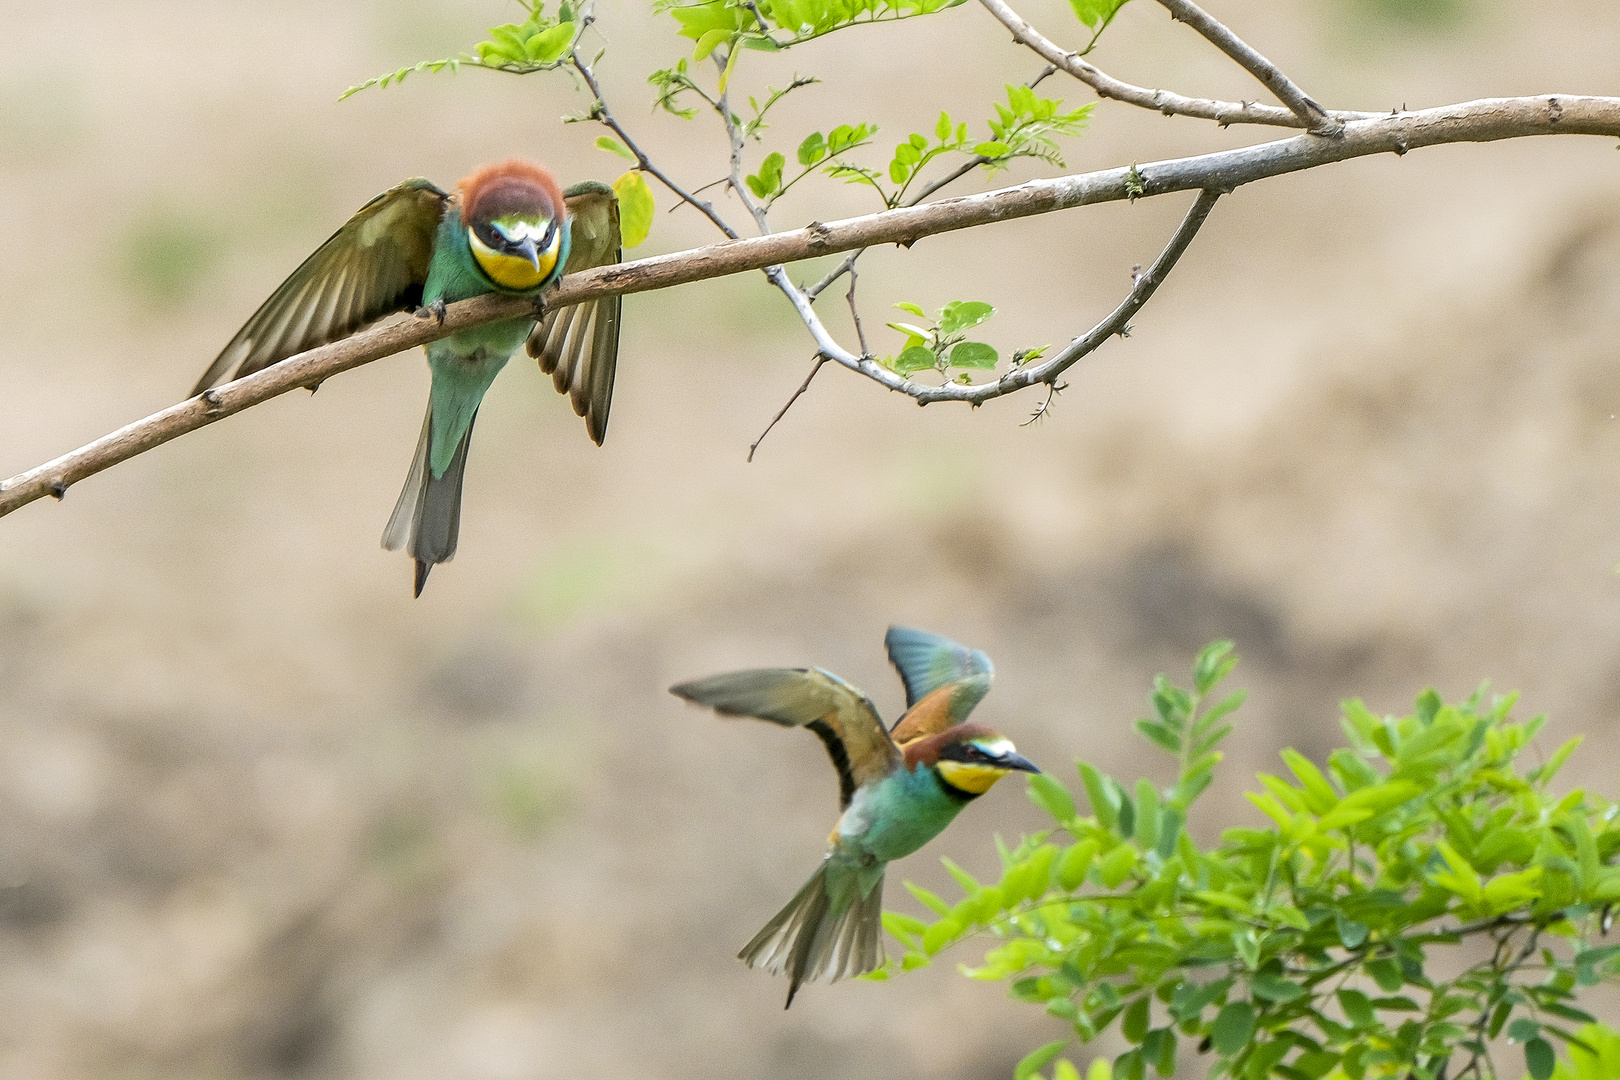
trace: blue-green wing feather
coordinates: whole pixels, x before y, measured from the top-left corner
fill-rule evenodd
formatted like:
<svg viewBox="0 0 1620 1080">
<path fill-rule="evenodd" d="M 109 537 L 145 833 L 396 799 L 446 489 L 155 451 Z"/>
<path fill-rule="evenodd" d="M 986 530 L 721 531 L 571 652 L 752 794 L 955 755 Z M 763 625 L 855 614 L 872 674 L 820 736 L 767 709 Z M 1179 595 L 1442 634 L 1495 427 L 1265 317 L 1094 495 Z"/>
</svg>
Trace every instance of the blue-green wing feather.
<svg viewBox="0 0 1620 1080">
<path fill-rule="evenodd" d="M 994 668 L 990 658 L 982 651 L 968 648 L 942 636 L 907 627 L 891 626 L 886 634 L 885 643 L 891 662 L 899 672 L 905 685 L 908 709 L 943 684 L 984 676 L 983 684 L 987 690 Z"/>
</svg>

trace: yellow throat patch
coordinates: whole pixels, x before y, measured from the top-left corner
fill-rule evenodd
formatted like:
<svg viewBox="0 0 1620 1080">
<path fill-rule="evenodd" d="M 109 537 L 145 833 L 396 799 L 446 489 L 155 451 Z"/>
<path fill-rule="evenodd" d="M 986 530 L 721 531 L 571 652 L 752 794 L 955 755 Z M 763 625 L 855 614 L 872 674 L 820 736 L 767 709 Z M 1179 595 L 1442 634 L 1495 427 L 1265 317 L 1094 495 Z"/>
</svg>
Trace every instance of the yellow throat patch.
<svg viewBox="0 0 1620 1080">
<path fill-rule="evenodd" d="M 519 292 L 534 290 L 547 280 L 555 267 L 562 231 L 560 227 L 553 232 L 551 242 L 545 250 L 539 252 L 539 267 L 526 258 L 496 251 L 483 243 L 471 228 L 466 229 L 469 243 L 475 259 L 486 275 L 501 288 Z"/>
<path fill-rule="evenodd" d="M 977 795 L 989 790 L 994 784 L 1011 770 L 980 763 L 967 763 L 949 760 L 939 760 L 936 766 L 943 777 L 948 783 L 962 791 Z"/>
</svg>

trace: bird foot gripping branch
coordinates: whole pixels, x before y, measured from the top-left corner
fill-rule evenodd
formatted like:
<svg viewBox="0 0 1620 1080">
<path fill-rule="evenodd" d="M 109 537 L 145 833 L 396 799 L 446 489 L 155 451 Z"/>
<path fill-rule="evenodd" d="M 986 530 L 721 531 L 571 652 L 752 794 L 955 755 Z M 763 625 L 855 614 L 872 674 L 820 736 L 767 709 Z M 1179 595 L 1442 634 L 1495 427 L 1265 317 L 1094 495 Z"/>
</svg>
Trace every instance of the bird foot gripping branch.
<svg viewBox="0 0 1620 1080">
<path fill-rule="evenodd" d="M 916 851 L 945 828 L 962 808 L 1012 771 L 1039 772 L 1005 737 L 966 718 L 989 690 L 994 668 L 986 655 L 937 635 L 898 626 L 889 628 L 884 644 L 906 688 L 907 711 L 892 729 L 885 729 L 869 697 L 834 675 L 821 669 L 752 669 L 713 676 L 671 687 L 672 694 L 727 716 L 744 716 L 811 730 L 821 739 L 839 775 L 842 816 L 830 838 L 824 862 L 799 892 L 738 954 L 750 967 L 789 975 L 788 1007 L 802 982 L 835 980 L 872 971 L 882 963 L 882 884 L 887 863 Z"/>
</svg>

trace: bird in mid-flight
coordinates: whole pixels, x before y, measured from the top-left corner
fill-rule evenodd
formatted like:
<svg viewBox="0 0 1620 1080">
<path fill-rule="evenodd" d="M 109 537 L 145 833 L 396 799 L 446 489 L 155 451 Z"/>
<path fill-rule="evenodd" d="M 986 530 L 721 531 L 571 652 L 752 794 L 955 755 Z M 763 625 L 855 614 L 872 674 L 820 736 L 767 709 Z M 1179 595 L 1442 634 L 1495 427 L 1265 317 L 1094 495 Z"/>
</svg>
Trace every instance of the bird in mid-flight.
<svg viewBox="0 0 1620 1080">
<path fill-rule="evenodd" d="M 620 261 L 621 245 L 618 206 L 612 187 L 589 181 L 563 191 L 547 169 L 516 159 L 478 169 L 447 193 L 423 178 L 410 179 L 373 199 L 296 269 L 228 343 L 193 389 L 195 396 L 229 376 L 237 379 L 293 355 L 336 340 L 391 313 L 410 310 L 443 318 L 445 304 L 489 293 L 534 297 L 563 274 Z M 456 549 L 463 477 L 473 420 L 494 377 L 523 343 L 586 421 L 589 436 L 599 445 L 605 436 L 618 352 L 621 301 L 616 295 L 545 313 L 540 319 L 520 317 L 462 330 L 425 346 L 433 378 L 427 416 L 409 475 L 381 542 L 392 551 L 407 547 L 415 561 L 415 594 L 419 596 L 431 567 L 452 557 Z"/>
<path fill-rule="evenodd" d="M 881 894 L 886 863 L 916 851 L 945 828 L 966 805 L 1011 771 L 1039 772 L 1004 736 L 965 719 L 990 688 L 994 668 L 986 655 L 937 635 L 902 627 L 890 627 L 884 643 L 905 685 L 908 709 L 891 731 L 886 730 L 871 701 L 859 690 L 822 669 L 755 669 L 713 676 L 671 687 L 671 693 L 729 716 L 746 716 L 809 729 L 822 740 L 839 775 L 842 816 L 830 837 L 822 865 L 787 906 L 771 920 L 738 955 L 750 966 L 789 975 L 788 1007 L 803 981 L 830 981 L 871 971 L 881 964 Z"/>
</svg>

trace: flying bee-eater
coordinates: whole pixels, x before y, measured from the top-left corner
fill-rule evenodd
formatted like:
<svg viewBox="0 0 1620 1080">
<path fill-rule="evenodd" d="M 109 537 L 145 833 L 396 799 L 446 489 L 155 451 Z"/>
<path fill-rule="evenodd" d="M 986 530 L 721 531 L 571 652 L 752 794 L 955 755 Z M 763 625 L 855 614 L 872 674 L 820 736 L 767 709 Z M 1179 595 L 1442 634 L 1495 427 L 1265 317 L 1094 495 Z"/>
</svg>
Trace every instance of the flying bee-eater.
<svg viewBox="0 0 1620 1080">
<path fill-rule="evenodd" d="M 919 849 L 948 825 L 962 808 L 1012 771 L 1039 772 L 1004 736 L 965 719 L 990 688 L 994 668 L 986 655 L 939 636 L 903 627 L 890 627 L 884 642 L 906 688 L 907 710 L 892 730 L 886 730 L 871 701 L 858 689 L 822 669 L 755 669 L 713 676 L 671 687 L 671 693 L 727 716 L 745 716 L 809 729 L 821 739 L 839 776 L 842 815 L 832 834 L 821 866 L 799 892 L 738 954 L 747 965 L 790 977 L 787 1007 L 804 981 L 830 981 L 871 971 L 881 964 L 881 896 L 886 864 Z"/>
<path fill-rule="evenodd" d="M 561 275 L 620 261 L 621 249 L 618 203 L 612 187 L 594 181 L 562 190 L 547 169 L 516 159 L 478 169 L 448 193 L 421 177 L 406 181 L 371 200 L 293 272 L 228 343 L 191 392 L 199 395 L 226 377 L 240 378 L 290 356 L 332 341 L 395 312 L 412 310 L 442 320 L 447 303 L 491 293 L 536 297 Z M 433 378 L 427 415 L 410 472 L 381 541 L 391 551 L 407 546 L 415 561 L 414 593 L 419 596 L 432 566 L 451 558 L 456 551 L 464 470 L 473 421 L 492 379 L 523 343 L 585 420 L 589 436 L 600 446 L 606 433 L 618 350 L 621 300 L 615 295 L 531 317 L 504 320 L 456 332 L 425 347 Z"/>
</svg>

